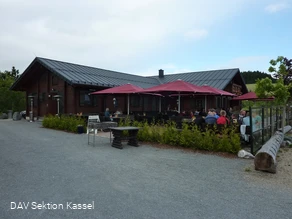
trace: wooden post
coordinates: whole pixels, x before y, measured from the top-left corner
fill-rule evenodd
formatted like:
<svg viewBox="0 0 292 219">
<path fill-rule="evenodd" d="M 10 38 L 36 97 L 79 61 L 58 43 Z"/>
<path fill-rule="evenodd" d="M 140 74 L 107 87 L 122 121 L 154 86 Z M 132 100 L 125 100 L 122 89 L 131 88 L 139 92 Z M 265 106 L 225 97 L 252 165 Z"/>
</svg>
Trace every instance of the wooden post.
<svg viewBox="0 0 292 219">
<path fill-rule="evenodd" d="M 262 122 L 261 126 L 262 130 L 261 131 L 261 136 L 262 146 L 264 143 L 264 137 L 265 131 L 264 133 L 265 129 L 265 125 L 264 121 L 265 115 L 264 108 L 262 105 L 261 109 L 262 107 L 262 112 L 261 119 L 262 117 L 261 124 Z"/>
<path fill-rule="evenodd" d="M 250 142 L 249 140 L 251 148 L 251 153 L 254 154 L 254 150 L 253 143 L 254 145 L 253 138 L 253 133 L 252 118 L 252 109 L 250 105 L 249 109 L 250 123 Z"/>
<path fill-rule="evenodd" d="M 283 130 L 285 125 L 286 119 L 286 110 L 285 106 L 283 106 L 282 111 L 282 120 L 281 127 Z"/>
</svg>

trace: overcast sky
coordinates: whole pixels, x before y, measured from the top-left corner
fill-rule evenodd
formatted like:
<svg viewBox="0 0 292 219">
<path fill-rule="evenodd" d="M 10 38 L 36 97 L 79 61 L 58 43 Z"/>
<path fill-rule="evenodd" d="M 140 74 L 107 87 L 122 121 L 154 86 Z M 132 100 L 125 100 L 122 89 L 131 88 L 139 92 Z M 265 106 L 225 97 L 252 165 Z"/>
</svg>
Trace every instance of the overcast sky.
<svg viewBox="0 0 292 219">
<path fill-rule="evenodd" d="M 22 73 L 36 56 L 123 72 L 141 75 L 156 75 L 161 67 L 167 73 L 175 73 L 226 68 L 238 68 L 242 71 L 249 70 L 267 71 L 270 59 L 275 58 L 280 55 L 292 58 L 291 42 L 292 30 L 291 26 L 292 14 L 292 0 L 140 0 L 52 0 L 48 1 L 36 0 L 0 0 L 0 71 L 10 70 L 13 65 Z"/>
</svg>

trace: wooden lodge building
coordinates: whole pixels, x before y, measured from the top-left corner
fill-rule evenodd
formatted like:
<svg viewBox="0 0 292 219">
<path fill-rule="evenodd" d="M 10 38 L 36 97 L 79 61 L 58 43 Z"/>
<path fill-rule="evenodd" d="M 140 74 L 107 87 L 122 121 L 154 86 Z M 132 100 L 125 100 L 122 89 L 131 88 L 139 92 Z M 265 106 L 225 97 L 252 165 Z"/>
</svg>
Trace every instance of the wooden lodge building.
<svg viewBox="0 0 292 219">
<path fill-rule="evenodd" d="M 11 87 L 12 90 L 25 91 L 27 99 L 27 115 L 31 108 L 31 99 L 33 99 L 33 112 L 34 116 L 39 117 L 49 114 L 57 114 L 57 104 L 56 95 L 60 95 L 59 108 L 59 113 L 70 114 L 74 114 L 82 112 L 83 114 L 102 113 L 107 106 L 113 113 L 117 108 L 125 113 L 127 110 L 127 95 L 116 94 L 106 95 L 90 95 L 92 92 L 104 89 L 129 83 L 143 88 L 147 88 L 173 81 L 180 79 L 199 86 L 204 84 L 239 95 L 247 93 L 247 88 L 238 68 L 230 69 L 194 72 L 165 75 L 163 70 L 160 70 L 156 76 L 150 76 L 146 77 L 107 70 L 75 64 L 43 58 L 36 57 L 15 83 Z M 230 106 L 230 101 L 231 97 L 191 95 L 181 97 L 181 109 L 186 111 L 204 108 L 226 108 Z M 130 94 L 130 110 L 133 112 L 146 112 L 159 110 L 159 96 L 137 94 Z M 177 107 L 177 97 L 170 97 L 166 95 L 162 99 L 162 111 L 166 111 L 168 104 L 173 108 Z M 112 102 L 115 97 L 116 105 Z M 205 106 L 205 99 L 207 102 Z"/>
</svg>

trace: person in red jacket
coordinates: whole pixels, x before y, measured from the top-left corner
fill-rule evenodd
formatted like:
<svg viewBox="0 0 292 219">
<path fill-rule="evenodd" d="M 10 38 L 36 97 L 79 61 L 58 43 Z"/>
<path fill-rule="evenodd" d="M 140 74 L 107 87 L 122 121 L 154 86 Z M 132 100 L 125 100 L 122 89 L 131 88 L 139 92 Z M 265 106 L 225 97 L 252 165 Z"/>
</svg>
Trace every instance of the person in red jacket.
<svg viewBox="0 0 292 219">
<path fill-rule="evenodd" d="M 230 123 L 229 119 L 226 117 L 226 112 L 225 110 L 221 110 L 220 112 L 220 116 L 217 120 L 217 124 L 220 125 L 229 125 Z"/>
</svg>

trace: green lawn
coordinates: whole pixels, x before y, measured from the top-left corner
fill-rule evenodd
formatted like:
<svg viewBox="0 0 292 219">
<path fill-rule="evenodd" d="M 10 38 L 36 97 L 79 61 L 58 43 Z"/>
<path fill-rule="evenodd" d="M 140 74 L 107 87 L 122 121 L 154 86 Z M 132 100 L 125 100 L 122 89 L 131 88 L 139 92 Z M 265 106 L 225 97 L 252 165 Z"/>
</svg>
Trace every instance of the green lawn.
<svg viewBox="0 0 292 219">
<path fill-rule="evenodd" d="M 257 84 L 246 84 L 248 91 L 255 91 L 255 85 Z"/>
</svg>

